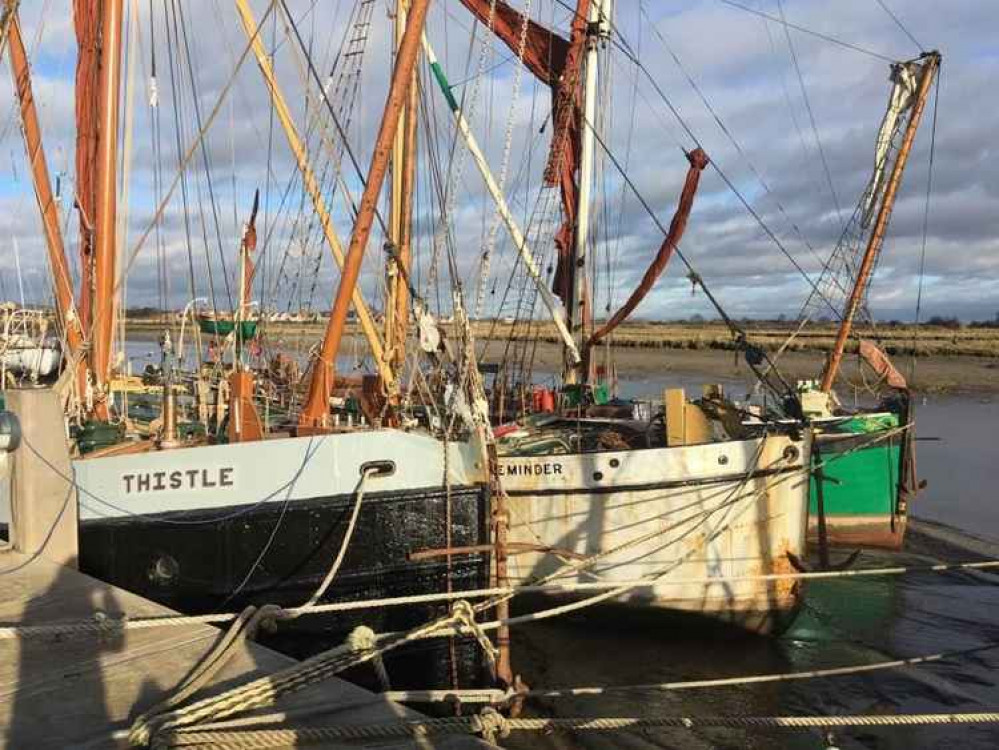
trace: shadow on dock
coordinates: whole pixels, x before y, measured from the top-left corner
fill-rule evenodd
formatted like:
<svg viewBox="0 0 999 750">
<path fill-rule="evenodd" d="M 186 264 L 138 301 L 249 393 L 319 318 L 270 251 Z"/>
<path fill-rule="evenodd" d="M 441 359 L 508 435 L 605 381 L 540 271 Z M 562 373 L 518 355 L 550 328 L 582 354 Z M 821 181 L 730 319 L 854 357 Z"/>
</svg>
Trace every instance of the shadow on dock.
<svg viewBox="0 0 999 750">
<path fill-rule="evenodd" d="M 123 614 L 113 590 L 66 568 L 61 568 L 49 586 L 31 598 L 24 607 L 20 625 L 44 624 L 69 618 L 85 619 L 93 611 L 100 611 L 110 625 L 102 634 L 84 633 L 21 638 L 16 645 L 16 677 L 12 695 L 4 701 L 10 704 L 9 726 L 6 747 L 12 748 L 77 746 L 100 738 L 80 736 L 85 727 L 103 727 L 105 734 L 112 720 L 104 674 L 109 665 L 108 655 L 124 651 L 124 632 L 114 624 L 120 622 Z M 53 706 L 49 694 L 57 684 L 63 697 L 71 697 Z M 66 691 L 68 681 L 73 687 Z"/>
</svg>

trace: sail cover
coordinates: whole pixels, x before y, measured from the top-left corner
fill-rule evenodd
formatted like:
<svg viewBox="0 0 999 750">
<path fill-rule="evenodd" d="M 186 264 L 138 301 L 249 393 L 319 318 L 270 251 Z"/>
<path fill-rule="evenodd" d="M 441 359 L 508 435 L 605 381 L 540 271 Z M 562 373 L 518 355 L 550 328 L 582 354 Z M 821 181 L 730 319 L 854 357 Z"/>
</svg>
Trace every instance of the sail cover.
<svg viewBox="0 0 999 750">
<path fill-rule="evenodd" d="M 76 204 L 80 218 L 80 230 L 81 280 L 79 313 L 83 330 L 89 332 L 92 302 L 94 234 L 93 225 L 96 214 L 96 182 L 99 127 L 97 108 L 100 58 L 99 47 L 101 8 L 101 0 L 74 0 L 74 23 L 78 46 L 75 87 L 75 110 L 77 131 L 76 146 Z"/>
<path fill-rule="evenodd" d="M 678 205 L 666 236 L 655 257 L 643 276 L 641 282 L 621 308 L 589 339 L 588 346 L 593 346 L 623 322 L 646 296 L 668 263 L 684 232 L 693 204 L 701 173 L 710 164 L 706 153 L 698 147 L 686 155 L 690 164 Z"/>
<path fill-rule="evenodd" d="M 578 188 L 576 177 L 580 147 L 581 112 L 580 75 L 588 28 L 586 21 L 590 0 L 578 0 L 568 40 L 543 26 L 530 20 L 501 0 L 460 0 L 466 7 L 519 57 L 523 38 L 523 64 L 539 79 L 551 88 L 553 100 L 552 120 L 554 128 L 544 179 L 546 185 L 560 187 L 564 220 L 555 237 L 558 257 L 552 289 L 566 303 L 570 294 L 571 264 L 576 216 Z"/>
</svg>

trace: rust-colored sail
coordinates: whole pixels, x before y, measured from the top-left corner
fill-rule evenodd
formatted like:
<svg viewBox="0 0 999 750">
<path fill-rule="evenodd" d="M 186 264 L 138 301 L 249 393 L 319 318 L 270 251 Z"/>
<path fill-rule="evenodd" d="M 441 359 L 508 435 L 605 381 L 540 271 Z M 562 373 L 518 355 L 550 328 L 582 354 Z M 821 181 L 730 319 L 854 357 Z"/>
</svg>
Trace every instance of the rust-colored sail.
<svg viewBox="0 0 999 750">
<path fill-rule="evenodd" d="M 98 138 L 99 41 L 102 0 L 74 0 L 74 22 L 78 46 L 75 85 L 76 143 L 76 204 L 79 214 L 81 275 L 78 311 L 82 328 L 89 335 L 92 323 L 94 246 L 94 223 L 96 216 L 96 185 Z"/>
<path fill-rule="evenodd" d="M 556 294 L 566 303 L 570 296 L 573 242 L 576 222 L 578 187 L 576 176 L 579 158 L 582 117 L 580 106 L 581 67 L 588 31 L 587 16 L 591 0 L 578 0 L 568 40 L 541 25 L 530 20 L 501 0 L 460 0 L 482 22 L 491 26 L 493 32 L 516 54 L 520 54 L 522 32 L 527 24 L 524 40 L 523 62 L 532 73 L 552 88 L 554 130 L 545 171 L 545 184 L 560 187 L 563 212 L 563 223 L 555 237 L 558 259 L 552 286 Z"/>
<path fill-rule="evenodd" d="M 655 257 L 643 276 L 642 280 L 627 300 L 601 328 L 595 332 L 588 342 L 588 347 L 592 347 L 624 321 L 646 296 L 667 265 L 684 232 L 693 204 L 701 173 L 710 162 L 706 154 L 702 149 L 698 148 L 688 153 L 687 157 L 690 164 L 678 205 L 667 234 Z"/>
<path fill-rule="evenodd" d="M 252 295 L 252 286 L 255 275 L 254 255 L 257 243 L 257 235 L 255 223 L 259 205 L 259 189 L 255 193 L 250 217 L 242 239 L 241 251 L 243 255 L 243 264 L 241 284 L 241 304 L 248 305 Z"/>
</svg>

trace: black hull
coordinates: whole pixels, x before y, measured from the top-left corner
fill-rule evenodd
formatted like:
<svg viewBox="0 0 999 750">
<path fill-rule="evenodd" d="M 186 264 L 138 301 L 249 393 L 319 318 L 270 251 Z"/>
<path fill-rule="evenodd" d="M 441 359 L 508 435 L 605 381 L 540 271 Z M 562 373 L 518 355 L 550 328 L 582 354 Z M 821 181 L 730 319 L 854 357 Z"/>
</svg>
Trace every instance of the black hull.
<svg viewBox="0 0 999 750">
<path fill-rule="evenodd" d="M 227 520 L 218 521 L 219 509 L 171 514 L 81 521 L 80 529 L 80 565 L 83 572 L 185 613 L 235 612 L 249 604 L 301 605 L 312 595 L 327 573 L 342 544 L 356 500 L 354 494 L 226 508 Z M 489 505 L 486 489 L 475 486 L 450 490 L 450 538 L 447 533 L 448 497 L 442 488 L 366 494 L 344 562 L 322 602 L 358 601 L 447 591 L 448 569 L 445 557 L 410 562 L 406 555 L 421 550 L 486 544 L 489 537 Z M 361 610 L 306 616 L 283 626 L 270 644 L 299 658 L 341 643 L 356 626 L 365 625 L 378 632 L 407 630 L 446 613 L 447 602 Z M 447 641 L 437 640 L 417 644 L 385 661 L 394 687 L 448 686 L 451 682 L 451 646 Z M 462 555 L 452 559 L 450 577 L 452 590 L 484 588 L 490 583 L 488 555 Z M 471 644 L 458 644 L 457 666 L 463 682 L 481 679 L 481 661 Z M 364 682 L 373 673 L 365 669 L 355 676 Z"/>
</svg>

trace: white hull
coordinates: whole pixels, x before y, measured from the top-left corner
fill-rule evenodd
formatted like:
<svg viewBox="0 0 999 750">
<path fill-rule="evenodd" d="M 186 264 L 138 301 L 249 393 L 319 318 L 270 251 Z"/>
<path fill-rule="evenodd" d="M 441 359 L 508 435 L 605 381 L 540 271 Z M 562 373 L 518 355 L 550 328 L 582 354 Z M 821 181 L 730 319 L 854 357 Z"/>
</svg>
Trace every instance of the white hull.
<svg viewBox="0 0 999 750">
<path fill-rule="evenodd" d="M 808 492 L 807 441 L 780 436 L 693 446 L 576 454 L 501 458 L 500 462 L 511 515 L 510 541 L 516 548 L 508 563 L 514 583 L 529 583 L 561 572 L 551 582 L 566 584 L 566 596 L 581 598 L 602 594 L 609 589 L 576 585 L 644 582 L 616 598 L 618 602 L 697 613 L 735 622 L 753 629 L 770 629 L 775 617 L 795 609 L 799 590 L 793 581 L 744 580 L 762 574 L 793 572 L 787 553 L 802 557 L 805 548 Z M 581 561 L 600 554 L 594 565 L 582 565 Z M 575 562 L 577 568 L 566 570 L 566 562 Z"/>
<path fill-rule="evenodd" d="M 791 572 L 788 554 L 803 556 L 807 521 L 808 441 L 770 435 L 759 439 L 692 446 L 499 459 L 503 486 L 509 497 L 511 555 L 508 561 L 512 584 L 529 584 L 543 578 L 567 587 L 566 595 L 582 599 L 608 590 L 579 588 L 578 584 L 640 582 L 615 599 L 625 604 L 698 613 L 763 631 L 772 627 L 776 618 L 795 609 L 799 593 L 794 581 L 745 580 L 763 574 Z M 390 475 L 370 479 L 364 489 L 371 493 L 405 493 L 444 485 L 444 444 L 428 436 L 391 429 L 76 460 L 73 465 L 80 492 L 81 522 L 165 514 L 173 518 L 223 519 L 290 501 L 303 508 L 331 497 L 350 498 L 357 489 L 363 464 L 385 460 L 395 467 Z M 479 451 L 473 445 L 451 443 L 446 464 L 453 487 L 483 482 Z M 386 543 L 358 533 L 351 545 L 370 548 Z M 564 571 L 565 563 L 600 555 L 594 563 Z M 420 550 L 419 542 L 395 539 L 408 553 Z M 407 520 L 398 530 L 405 537 Z"/>
<path fill-rule="evenodd" d="M 445 466 L 452 486 L 475 484 L 482 481 L 477 452 L 466 443 L 448 443 L 449 459 L 444 461 L 444 443 L 429 436 L 395 430 L 370 430 L 354 432 L 176 449 L 138 454 L 79 459 L 72 463 L 80 492 L 80 520 L 172 513 L 221 511 L 239 506 L 304 501 L 314 498 L 349 495 L 357 491 L 363 465 L 372 462 L 390 462 L 392 473 L 367 479 L 365 489 L 368 493 L 403 491 L 444 486 Z"/>
<path fill-rule="evenodd" d="M 58 371 L 62 358 L 61 349 L 55 344 L 47 345 L 10 346 L 0 352 L 0 366 L 6 371 L 23 376 L 29 376 L 34 379 L 49 377 Z"/>
</svg>

